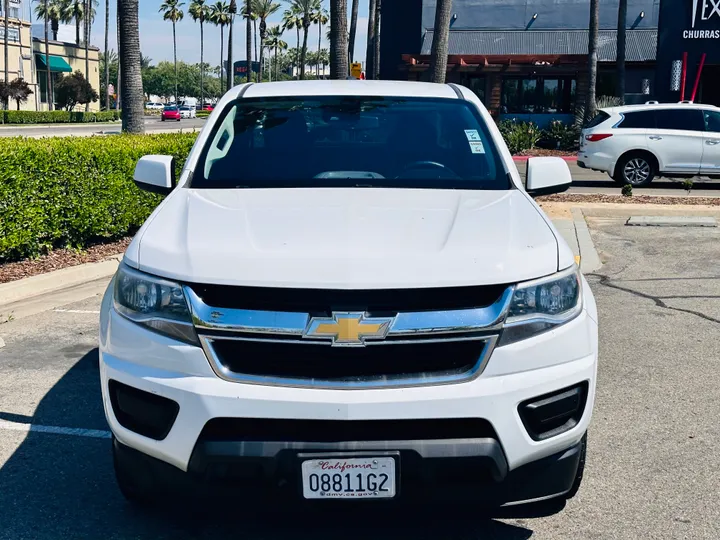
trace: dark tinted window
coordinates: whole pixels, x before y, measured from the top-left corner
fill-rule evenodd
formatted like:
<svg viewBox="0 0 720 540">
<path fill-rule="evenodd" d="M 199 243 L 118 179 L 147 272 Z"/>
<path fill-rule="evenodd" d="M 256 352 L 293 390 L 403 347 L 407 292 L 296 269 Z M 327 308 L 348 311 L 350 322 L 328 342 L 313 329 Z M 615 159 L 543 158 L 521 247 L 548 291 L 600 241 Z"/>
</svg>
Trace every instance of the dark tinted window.
<svg viewBox="0 0 720 540">
<path fill-rule="evenodd" d="M 640 111 L 634 112 L 622 113 L 623 119 L 618 127 L 629 129 L 633 128 L 638 129 L 642 129 L 655 128 L 655 111 Z"/>
<path fill-rule="evenodd" d="M 720 133 L 720 112 L 705 110 L 703 112 L 705 120 L 706 130 L 710 132 L 715 132 Z"/>
<path fill-rule="evenodd" d="M 701 111 L 696 109 L 661 109 L 656 111 L 656 120 L 658 129 L 682 130 L 704 131 L 705 127 L 705 122 Z"/>
<path fill-rule="evenodd" d="M 393 97 L 320 96 L 316 97 L 240 99 L 227 107 L 217 121 L 199 160 L 192 182 L 193 188 L 366 186 L 387 187 L 472 189 L 509 189 L 509 182 L 488 127 L 474 106 L 463 100 Z"/>
<path fill-rule="evenodd" d="M 610 115 L 602 111 L 598 111 L 598 113 L 586 124 L 585 128 L 591 128 L 595 127 L 599 125 L 605 121 L 610 118 Z"/>
<path fill-rule="evenodd" d="M 167 106 L 163 108 L 165 109 L 163 110 L 168 111 L 176 111 L 178 110 L 177 107 L 173 106 Z"/>
</svg>

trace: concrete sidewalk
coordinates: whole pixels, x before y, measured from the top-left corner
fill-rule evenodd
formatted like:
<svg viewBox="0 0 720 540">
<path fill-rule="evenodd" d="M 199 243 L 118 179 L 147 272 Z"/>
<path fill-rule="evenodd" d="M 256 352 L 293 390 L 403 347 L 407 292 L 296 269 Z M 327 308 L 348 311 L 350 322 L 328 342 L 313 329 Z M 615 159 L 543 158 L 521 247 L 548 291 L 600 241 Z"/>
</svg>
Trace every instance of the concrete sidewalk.
<svg viewBox="0 0 720 540">
<path fill-rule="evenodd" d="M 568 244 L 573 252 L 575 259 L 579 264 L 582 272 L 586 274 L 594 272 L 603 265 L 593 243 L 585 218 L 581 209 L 577 208 L 572 208 L 572 219 L 562 218 L 552 218 L 552 223 Z"/>
</svg>

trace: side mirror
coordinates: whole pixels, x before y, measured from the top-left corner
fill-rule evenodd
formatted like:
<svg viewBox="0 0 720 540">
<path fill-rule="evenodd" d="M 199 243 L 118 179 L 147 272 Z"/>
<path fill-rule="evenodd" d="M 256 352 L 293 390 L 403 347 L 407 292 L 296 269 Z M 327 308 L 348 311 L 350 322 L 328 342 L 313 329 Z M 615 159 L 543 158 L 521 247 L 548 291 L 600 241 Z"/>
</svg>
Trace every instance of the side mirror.
<svg viewBox="0 0 720 540">
<path fill-rule="evenodd" d="M 148 155 L 141 158 L 137 164 L 134 173 L 134 181 L 139 188 L 151 192 L 167 195 L 174 189 L 176 185 L 174 156 L 161 155 Z"/>
<path fill-rule="evenodd" d="M 530 158 L 527 163 L 526 186 L 526 190 L 532 197 L 564 192 L 569 188 L 572 182 L 572 178 L 568 165 L 563 159 L 556 157 L 538 157 L 536 158 Z"/>
</svg>

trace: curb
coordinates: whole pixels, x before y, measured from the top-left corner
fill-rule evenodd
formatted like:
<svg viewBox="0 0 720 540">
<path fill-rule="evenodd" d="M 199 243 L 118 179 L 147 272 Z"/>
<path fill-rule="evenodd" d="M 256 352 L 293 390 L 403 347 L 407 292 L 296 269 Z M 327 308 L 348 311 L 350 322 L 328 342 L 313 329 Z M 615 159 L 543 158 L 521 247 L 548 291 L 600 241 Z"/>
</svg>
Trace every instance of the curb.
<svg viewBox="0 0 720 540">
<path fill-rule="evenodd" d="M 77 286 L 92 281 L 110 277 L 115 273 L 123 255 L 119 254 L 100 262 L 87 263 L 42 274 L 14 281 L 0 285 L 0 307 L 50 293 Z"/>
<path fill-rule="evenodd" d="M 571 208 L 577 238 L 580 255 L 580 269 L 583 274 L 591 273 L 601 268 L 602 263 L 593 242 L 583 213 L 580 208 Z"/>
<path fill-rule="evenodd" d="M 512 160 L 519 162 L 524 162 L 528 161 L 531 157 L 559 157 L 567 162 L 575 162 L 578 160 L 577 156 L 512 156 Z"/>
</svg>

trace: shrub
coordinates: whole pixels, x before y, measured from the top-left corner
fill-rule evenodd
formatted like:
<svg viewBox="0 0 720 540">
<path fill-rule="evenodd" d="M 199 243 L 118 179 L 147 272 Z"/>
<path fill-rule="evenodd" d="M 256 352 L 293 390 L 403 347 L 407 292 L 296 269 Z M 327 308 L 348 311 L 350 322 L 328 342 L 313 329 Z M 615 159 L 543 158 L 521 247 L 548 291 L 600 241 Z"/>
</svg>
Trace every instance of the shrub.
<svg viewBox="0 0 720 540">
<path fill-rule="evenodd" d="M 211 113 L 211 111 L 197 111 L 195 115 L 199 118 L 207 118 Z"/>
<path fill-rule="evenodd" d="M 503 120 L 498 125 L 500 131 L 512 155 L 517 154 L 525 150 L 533 149 L 542 136 L 542 132 L 537 125 L 531 122 L 518 122 L 514 120 Z"/>
<path fill-rule="evenodd" d="M 632 197 L 633 193 L 633 189 L 631 184 L 626 184 L 621 188 L 621 192 L 622 196 L 627 197 Z"/>
<path fill-rule="evenodd" d="M 93 241 L 120 237 L 132 232 L 141 225 L 162 198 L 136 188 L 132 180 L 135 163 L 145 154 L 170 154 L 176 157 L 178 168 L 182 166 L 195 140 L 196 134 L 165 134 L 76 138 L 8 139 L 0 149 L 0 262 L 35 256 L 55 247 L 83 248 Z"/>
<path fill-rule="evenodd" d="M 575 126 L 566 124 L 558 120 L 554 120 L 550 124 L 548 128 L 544 130 L 543 137 L 553 149 L 565 150 L 569 151 L 578 149 L 580 132 Z"/>
<path fill-rule="evenodd" d="M 121 115 L 119 111 L 105 111 L 95 112 L 73 111 L 58 110 L 52 111 L 14 111 L 10 110 L 1 112 L 2 122 L 6 124 L 34 124 L 57 123 L 73 123 L 102 122 L 119 120 Z"/>
</svg>

